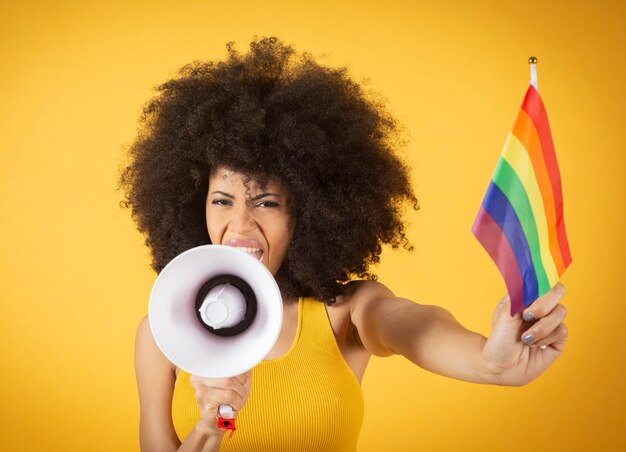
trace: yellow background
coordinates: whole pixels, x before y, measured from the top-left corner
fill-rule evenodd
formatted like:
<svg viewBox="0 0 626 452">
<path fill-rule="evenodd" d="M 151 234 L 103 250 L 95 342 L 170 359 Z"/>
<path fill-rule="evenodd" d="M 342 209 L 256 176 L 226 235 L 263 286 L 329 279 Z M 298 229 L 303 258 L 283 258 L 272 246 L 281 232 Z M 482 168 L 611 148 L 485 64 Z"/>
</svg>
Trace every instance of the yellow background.
<svg viewBox="0 0 626 452">
<path fill-rule="evenodd" d="M 624 329 L 624 153 L 626 8 L 618 1 L 529 1 L 419 2 L 412 1 L 128 2 L 117 1 L 3 2 L 0 18 L 0 251 L 1 312 L 0 449 L 34 451 L 137 451 L 138 407 L 133 368 L 133 348 L 136 326 L 145 313 L 154 277 L 145 248 L 126 211 L 120 209 L 115 184 L 123 146 L 133 139 L 140 110 L 154 88 L 190 60 L 224 58 L 226 42 L 233 40 L 243 52 L 253 35 L 277 35 L 300 50 L 310 51 L 325 64 L 348 67 L 356 80 L 370 79 L 369 86 L 383 94 L 409 134 L 408 156 L 422 210 L 409 218 L 416 252 L 386 252 L 378 269 L 381 279 L 399 295 L 446 307 L 467 327 L 488 335 L 492 308 L 506 290 L 498 272 L 469 230 L 527 86 L 529 55 L 538 55 L 539 88 L 548 111 L 564 184 L 565 215 L 574 261 L 563 277 L 570 335 L 564 354 L 539 380 L 519 389 L 468 384 L 429 374 L 400 357 L 373 360 L 363 382 L 367 410 L 358 450 L 496 451 L 617 450 L 626 446 L 621 426 L 626 420 Z"/>
</svg>

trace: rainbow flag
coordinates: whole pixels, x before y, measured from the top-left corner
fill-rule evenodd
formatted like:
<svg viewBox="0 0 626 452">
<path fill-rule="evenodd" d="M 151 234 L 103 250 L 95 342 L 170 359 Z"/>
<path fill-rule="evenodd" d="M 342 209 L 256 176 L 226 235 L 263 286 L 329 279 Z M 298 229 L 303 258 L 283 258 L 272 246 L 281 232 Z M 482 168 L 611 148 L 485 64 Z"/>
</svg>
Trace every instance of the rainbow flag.
<svg viewBox="0 0 626 452">
<path fill-rule="evenodd" d="M 504 279 L 511 301 L 511 316 L 515 315 L 552 288 L 572 261 L 563 216 L 563 206 L 561 180 L 546 111 L 538 91 L 530 84 L 512 130 L 509 134 L 480 208 L 472 227 L 473 233 L 495 263 Z"/>
</svg>

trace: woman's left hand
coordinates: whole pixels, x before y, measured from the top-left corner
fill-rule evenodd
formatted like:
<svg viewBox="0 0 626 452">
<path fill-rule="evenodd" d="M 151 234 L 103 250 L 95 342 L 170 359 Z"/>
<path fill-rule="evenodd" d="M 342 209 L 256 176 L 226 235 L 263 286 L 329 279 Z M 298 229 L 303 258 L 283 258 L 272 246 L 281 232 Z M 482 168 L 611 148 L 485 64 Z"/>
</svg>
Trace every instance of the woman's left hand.
<svg viewBox="0 0 626 452">
<path fill-rule="evenodd" d="M 561 353 L 567 338 L 568 330 L 563 322 L 567 313 L 566 309 L 560 302 L 565 292 L 565 287 L 558 282 L 549 292 L 535 301 L 531 306 L 511 318 L 510 311 L 510 300 L 507 295 L 496 307 L 494 312 L 491 333 L 482 351 L 482 357 L 488 370 L 495 378 L 497 384 L 519 386 L 530 382 L 546 370 L 557 358 Z"/>
</svg>

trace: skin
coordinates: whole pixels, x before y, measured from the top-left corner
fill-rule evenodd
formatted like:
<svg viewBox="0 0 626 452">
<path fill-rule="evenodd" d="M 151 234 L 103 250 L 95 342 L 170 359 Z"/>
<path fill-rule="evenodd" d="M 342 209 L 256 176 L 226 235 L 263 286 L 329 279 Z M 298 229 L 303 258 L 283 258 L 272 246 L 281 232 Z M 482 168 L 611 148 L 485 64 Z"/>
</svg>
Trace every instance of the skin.
<svg viewBox="0 0 626 452">
<path fill-rule="evenodd" d="M 521 386 L 533 380 L 547 369 L 561 353 L 567 338 L 567 329 L 563 322 L 567 313 L 560 301 L 564 294 L 564 288 L 560 283 L 520 314 L 510 317 L 510 301 L 507 295 L 495 307 L 492 319 L 492 328 L 488 337 L 468 330 L 458 323 L 448 311 L 440 307 L 420 304 L 395 296 L 383 283 L 372 281 L 356 281 L 349 284 L 345 294 L 339 297 L 334 305 L 326 308 L 338 345 L 344 357 L 360 383 L 371 356 L 402 355 L 418 366 L 439 374 L 471 382 L 515 386 Z M 163 451 L 188 450 L 217 451 L 224 432 L 216 428 L 217 409 L 220 404 L 228 404 L 238 411 L 246 404 L 250 389 L 250 372 L 232 378 L 212 379 L 191 376 L 190 380 L 202 415 L 195 428 L 181 445 L 173 428 L 171 416 L 171 400 L 178 369 L 163 356 L 152 337 L 147 317 L 140 323 L 137 334 L 135 359 L 141 409 L 140 424 L 140 442 L 143 451 Z M 262 262 L 275 275 L 283 261 L 293 230 L 293 221 L 289 212 L 288 195 L 276 182 L 261 188 L 252 181 L 246 185 L 241 174 L 219 167 L 210 178 L 206 207 L 207 227 L 212 243 L 228 244 L 232 240 L 253 239 L 263 251 Z M 287 352 L 295 338 L 298 304 L 285 302 L 283 326 L 276 345 L 267 358 L 279 357 Z M 532 335 L 532 341 L 521 341 L 528 335 Z"/>
<path fill-rule="evenodd" d="M 275 275 L 284 258 L 293 233 L 293 223 L 288 209 L 287 194 L 281 186 L 271 181 L 263 188 L 252 180 L 245 186 L 243 175 L 224 168 L 218 168 L 210 178 L 206 206 L 207 229 L 212 243 L 228 245 L 234 240 L 254 240 L 263 251 L 260 260 Z"/>
</svg>

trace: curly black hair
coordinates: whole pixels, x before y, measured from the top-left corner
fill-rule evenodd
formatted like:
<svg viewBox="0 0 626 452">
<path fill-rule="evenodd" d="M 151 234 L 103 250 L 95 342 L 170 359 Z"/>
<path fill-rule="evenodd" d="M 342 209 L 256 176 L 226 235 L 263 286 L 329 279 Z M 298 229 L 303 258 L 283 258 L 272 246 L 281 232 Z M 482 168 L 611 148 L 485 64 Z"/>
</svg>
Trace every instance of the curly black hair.
<svg viewBox="0 0 626 452">
<path fill-rule="evenodd" d="M 128 158 L 121 171 L 118 183 L 124 194 L 123 207 L 130 207 L 139 231 L 144 234 L 153 259 L 152 266 L 158 273 L 177 255 L 190 248 L 210 243 L 205 216 L 205 206 L 209 177 L 220 166 L 248 175 L 261 184 L 273 180 L 285 186 L 295 221 L 294 234 L 281 267 L 275 276 L 285 297 L 311 296 L 330 305 L 344 291 L 346 283 L 354 278 L 377 279 L 369 270 L 370 265 L 379 262 L 383 244 L 412 250 L 402 218 L 407 205 L 417 210 L 419 205 L 411 187 L 408 168 L 396 152 L 404 144 L 398 123 L 387 110 L 383 101 L 348 77 L 346 68 L 332 68 L 319 65 L 309 53 L 299 53 L 275 37 L 259 39 L 254 37 L 247 54 L 241 55 L 230 41 L 227 45 L 228 56 L 225 61 L 193 62 L 182 67 L 176 77 L 158 86 L 158 93 L 144 105 L 137 137 L 127 148 Z"/>
</svg>

